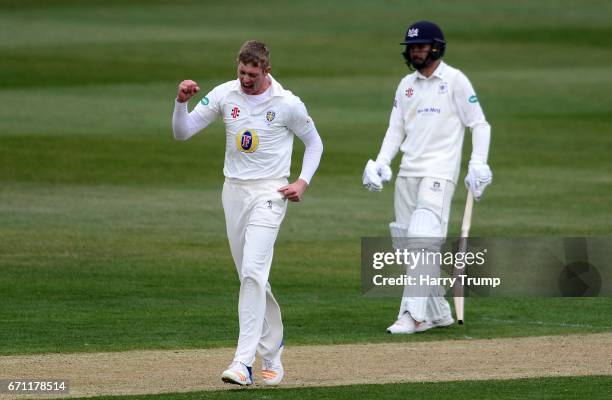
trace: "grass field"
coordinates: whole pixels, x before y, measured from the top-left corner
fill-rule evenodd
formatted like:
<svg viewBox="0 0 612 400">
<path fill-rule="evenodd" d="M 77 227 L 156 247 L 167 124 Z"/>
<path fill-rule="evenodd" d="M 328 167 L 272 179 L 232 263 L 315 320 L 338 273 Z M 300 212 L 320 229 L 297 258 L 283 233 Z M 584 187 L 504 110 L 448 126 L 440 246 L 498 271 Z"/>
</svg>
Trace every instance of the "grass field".
<svg viewBox="0 0 612 400">
<path fill-rule="evenodd" d="M 612 331 L 612 300 L 608 298 L 573 299 L 467 299 L 467 325 L 416 337 L 389 337 L 383 331 L 397 313 L 398 299 L 366 299 L 359 294 L 359 248 L 361 236 L 387 235 L 387 224 L 393 219 L 391 186 L 378 195 L 365 192 L 360 181 L 364 162 L 376 155 L 386 128 L 395 86 L 407 71 L 400 54 L 404 29 L 411 21 L 426 18 L 438 21 L 448 37 L 447 62 L 465 71 L 473 82 L 493 131 L 490 159 L 495 181 L 476 208 L 472 231 L 475 236 L 604 236 L 612 233 L 612 164 L 610 160 L 612 111 L 612 4 L 601 1 L 524 1 L 414 2 L 398 1 L 304 2 L 92 1 L 0 1 L 0 354 L 233 346 L 238 334 L 236 313 L 238 283 L 227 245 L 221 202 L 224 131 L 220 122 L 184 144 L 172 140 L 171 115 L 177 82 L 189 78 L 197 80 L 204 91 L 233 78 L 235 54 L 244 40 L 258 38 L 271 46 L 273 76 L 304 100 L 326 145 L 322 163 L 303 204 L 291 205 L 277 243 L 271 282 L 283 311 L 287 345 L 478 338 Z M 511 398 L 514 388 L 540 387 L 538 380 L 472 383 L 468 387 L 491 398 Z M 560 379 L 561 388 L 577 383 L 596 392 L 610 383 L 608 378 Z M 460 185 L 454 198 L 450 235 L 457 234 L 465 191 Z M 354 387 L 342 393 L 389 397 L 398 388 Z M 555 379 L 545 381 L 554 398 L 574 397 L 556 386 Z M 296 140 L 292 173 L 298 174 L 303 146 Z M 407 395 L 428 392 L 433 386 L 401 386 Z M 314 398 L 337 397 L 326 389 L 310 389 Z M 507 387 L 508 394 L 487 389 Z M 467 135 L 464 155 L 472 148 Z"/>
<path fill-rule="evenodd" d="M 146 400 L 167 399 L 171 400 L 212 399 L 282 399 L 291 396 L 298 398 L 319 399 L 339 399 L 372 398 L 397 399 L 433 397 L 444 400 L 468 400 L 476 398 L 483 398 L 495 400 L 510 399 L 533 399 L 542 400 L 547 399 L 574 398 L 607 399 L 612 378 L 608 376 L 595 377 L 554 378 L 478 381 L 437 383 L 395 384 L 387 385 L 357 385 L 320 388 L 240 390 L 209 392 L 197 392 L 185 394 L 170 394 L 146 396 L 100 397 L 94 399 L 99 400 L 121 399 L 130 400 Z"/>
</svg>

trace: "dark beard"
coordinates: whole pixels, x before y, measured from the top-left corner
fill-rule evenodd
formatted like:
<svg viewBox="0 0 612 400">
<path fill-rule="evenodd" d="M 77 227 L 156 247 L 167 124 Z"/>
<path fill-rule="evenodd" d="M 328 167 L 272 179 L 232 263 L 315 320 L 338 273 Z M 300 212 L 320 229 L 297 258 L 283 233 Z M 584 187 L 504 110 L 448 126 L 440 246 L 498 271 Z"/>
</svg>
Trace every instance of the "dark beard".
<svg viewBox="0 0 612 400">
<path fill-rule="evenodd" d="M 427 56 L 424 61 L 418 63 L 412 60 L 410 62 L 411 65 L 414 69 L 419 70 L 420 70 L 429 66 L 432 62 L 431 57 Z"/>
</svg>

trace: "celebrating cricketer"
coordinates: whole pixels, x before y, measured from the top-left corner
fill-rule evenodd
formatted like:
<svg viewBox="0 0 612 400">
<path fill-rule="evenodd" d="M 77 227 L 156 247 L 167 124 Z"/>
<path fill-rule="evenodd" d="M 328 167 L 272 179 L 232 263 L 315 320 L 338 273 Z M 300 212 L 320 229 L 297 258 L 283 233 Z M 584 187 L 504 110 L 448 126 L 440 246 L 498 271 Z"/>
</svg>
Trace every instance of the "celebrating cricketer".
<svg viewBox="0 0 612 400">
<path fill-rule="evenodd" d="M 284 371 L 281 359 L 283 348 L 283 326 L 279 306 L 272 293 L 268 279 L 272 261 L 274 244 L 287 208 L 287 201 L 300 202 L 319 164 L 323 149 L 322 141 L 302 101 L 290 91 L 284 89 L 270 74 L 269 51 L 265 44 L 257 41 L 247 41 L 240 50 L 237 59 L 237 79 L 219 85 L 202 98 L 192 111 L 188 112 L 187 102 L 200 90 L 198 84 L 190 79 L 179 84 L 172 121 L 176 140 L 186 140 L 220 117 L 224 120 L 226 131 L 226 142 L 222 199 L 230 248 L 240 281 L 238 312 L 240 330 L 237 347 L 233 361 L 222 374 L 222 381 L 244 386 L 253 384 L 252 367 L 257 353 L 262 357 L 261 378 L 266 385 L 278 385 L 284 377 Z M 301 172 L 298 179 L 292 183 L 288 183 L 294 134 L 305 143 L 305 149 Z"/>
</svg>

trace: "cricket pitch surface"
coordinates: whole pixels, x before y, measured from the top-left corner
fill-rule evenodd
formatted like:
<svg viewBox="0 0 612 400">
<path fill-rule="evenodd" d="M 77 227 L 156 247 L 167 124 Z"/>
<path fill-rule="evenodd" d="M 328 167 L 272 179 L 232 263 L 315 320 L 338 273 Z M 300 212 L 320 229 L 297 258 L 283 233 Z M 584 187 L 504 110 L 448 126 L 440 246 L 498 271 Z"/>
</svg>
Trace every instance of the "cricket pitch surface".
<svg viewBox="0 0 612 400">
<path fill-rule="evenodd" d="M 405 382 L 418 382 L 598 375 L 612 375 L 612 332 L 608 333 L 515 338 L 364 344 L 297 346 L 287 347 L 283 354 L 285 378 L 280 387 L 331 386 L 357 384 L 375 384 Z M 234 348 L 216 348 L 212 349 L 138 351 L 95 353 L 49 354 L 0 357 L 0 379 L 52 379 L 65 379 L 69 381 L 69 397 L 111 395 L 130 395 L 227 389 L 241 389 L 235 385 L 221 383 L 220 376 L 233 357 Z M 264 387 L 259 374 L 259 364 L 255 364 L 254 371 L 255 387 Z M 44 396 L 17 396 L 0 394 L 0 399 L 25 398 L 44 398 Z"/>
</svg>

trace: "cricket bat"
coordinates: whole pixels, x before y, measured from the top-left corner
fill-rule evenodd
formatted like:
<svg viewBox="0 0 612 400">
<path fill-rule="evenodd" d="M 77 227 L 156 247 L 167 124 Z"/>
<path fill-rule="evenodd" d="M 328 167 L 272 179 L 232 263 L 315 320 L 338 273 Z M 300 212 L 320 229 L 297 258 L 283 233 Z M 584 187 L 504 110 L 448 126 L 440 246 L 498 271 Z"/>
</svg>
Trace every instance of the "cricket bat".
<svg viewBox="0 0 612 400">
<path fill-rule="evenodd" d="M 458 252 L 463 253 L 467 252 L 469 232 L 471 224 L 473 205 L 473 196 L 472 192 L 468 190 L 468 192 L 461 229 L 461 236 L 459 244 Z M 464 269 L 460 269 L 453 267 L 453 277 L 458 278 L 455 282 L 453 296 L 456 318 L 459 325 L 464 325 L 464 287 L 458 282 L 462 281 L 457 277 L 466 271 Z"/>
</svg>

